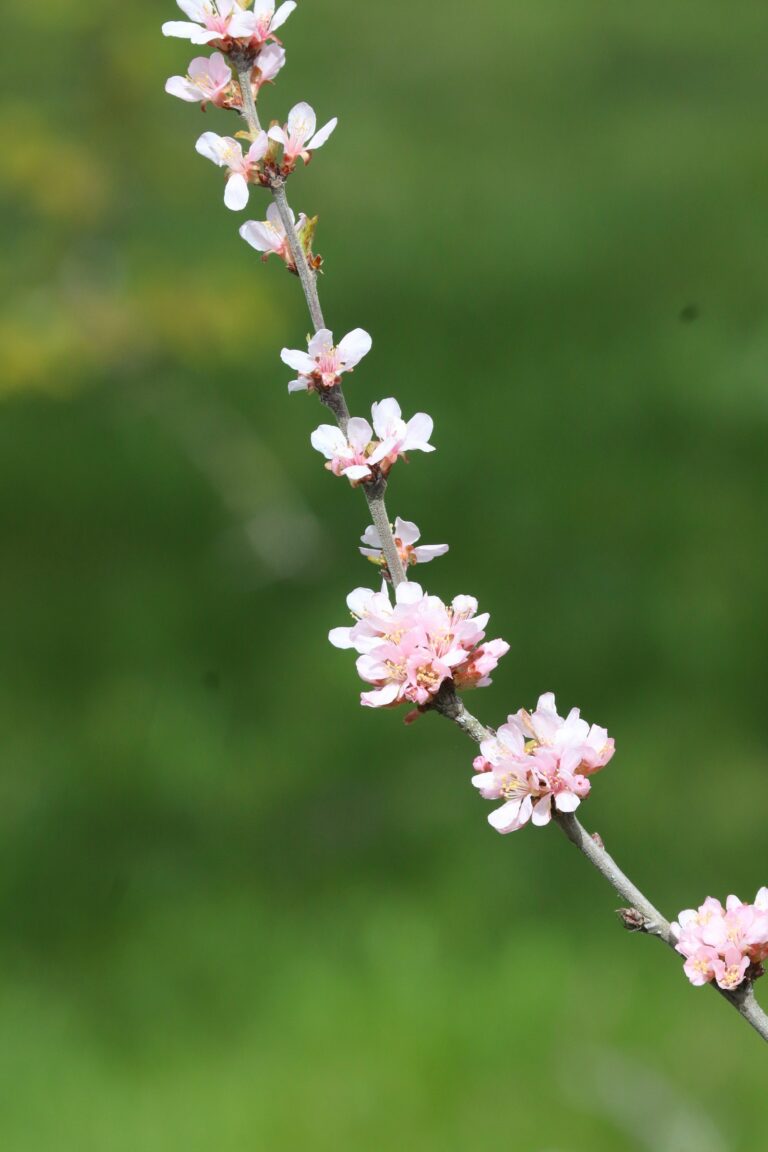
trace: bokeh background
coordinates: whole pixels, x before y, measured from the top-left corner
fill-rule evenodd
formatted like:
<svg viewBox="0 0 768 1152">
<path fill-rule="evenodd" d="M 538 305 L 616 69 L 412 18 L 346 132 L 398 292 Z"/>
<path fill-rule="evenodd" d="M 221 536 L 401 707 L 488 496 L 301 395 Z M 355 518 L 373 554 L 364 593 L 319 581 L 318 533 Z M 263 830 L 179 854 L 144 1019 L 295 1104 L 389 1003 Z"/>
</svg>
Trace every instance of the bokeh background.
<svg viewBox="0 0 768 1152">
<path fill-rule="evenodd" d="M 709 991 L 690 989 L 674 957 L 617 927 L 612 893 L 555 831 L 496 837 L 469 782 L 472 749 L 452 727 L 429 716 L 407 730 L 398 713 L 361 711 L 352 659 L 327 645 L 327 629 L 346 620 L 345 593 L 374 576 L 354 547 L 366 524 L 364 501 L 325 473 L 307 438 L 323 414 L 311 397 L 288 397 L 279 348 L 301 345 L 308 323 L 296 282 L 278 265 L 261 266 L 222 204 L 222 175 L 193 151 L 201 130 L 233 131 L 231 113 L 199 111 L 163 95 L 163 83 L 196 53 L 159 35 L 174 3 L 60 0 L 14 6 L 4 17 L 6 93 L 2 96 L 0 387 L 2 661 L 0 808 L 0 1145 L 9 1152 L 394 1152 L 487 1152 L 745 1152 L 765 1142 L 765 1049 Z M 491 724 L 550 689 L 615 734 L 619 752 L 582 813 L 632 875 L 670 914 L 709 895 L 752 894 L 767 879 L 766 506 L 768 451 L 765 57 L 768 11 L 763 1 L 606 4 L 596 0 L 392 0 L 386 5 L 305 0 L 284 29 L 290 64 L 263 102 L 269 119 L 303 98 L 341 121 L 336 136 L 289 188 L 294 208 L 320 214 L 324 306 L 336 332 L 367 326 L 376 346 L 347 389 L 358 413 L 387 394 L 435 415 L 438 452 L 395 471 L 389 507 L 453 550 L 422 574 L 432 592 L 476 594 L 513 650 L 473 706 Z"/>
</svg>

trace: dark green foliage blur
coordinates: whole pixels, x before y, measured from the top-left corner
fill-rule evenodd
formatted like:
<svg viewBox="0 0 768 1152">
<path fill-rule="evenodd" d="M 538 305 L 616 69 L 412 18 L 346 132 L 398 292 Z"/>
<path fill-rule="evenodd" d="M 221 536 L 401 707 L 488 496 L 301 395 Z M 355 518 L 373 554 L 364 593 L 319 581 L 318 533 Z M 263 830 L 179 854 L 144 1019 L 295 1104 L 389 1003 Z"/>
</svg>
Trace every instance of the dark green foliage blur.
<svg viewBox="0 0 768 1152">
<path fill-rule="evenodd" d="M 1 109 L 0 501 L 3 550 L 0 722 L 0 1147 L 9 1152 L 694 1152 L 741 1152 L 765 1146 L 766 1049 L 712 992 L 689 988 L 676 958 L 616 925 L 614 896 L 553 829 L 498 838 L 469 782 L 473 749 L 450 725 L 429 716 L 406 730 L 400 713 L 362 711 L 352 657 L 329 648 L 326 631 L 346 621 L 345 594 L 376 576 L 355 550 L 366 523 L 364 500 L 325 472 L 307 437 L 324 415 L 312 397 L 288 397 L 279 348 L 301 346 L 308 324 L 297 283 L 275 263 L 262 267 L 222 203 L 223 175 L 193 151 L 201 130 L 236 131 L 233 115 L 174 102 L 162 88 L 198 51 L 159 35 L 174 3 L 62 0 L 14 5 L 4 16 L 5 88 Z M 346 389 L 357 413 L 388 394 L 435 415 L 437 453 L 396 469 L 389 506 L 452 551 L 421 574 L 432 592 L 475 594 L 513 650 L 472 706 L 492 725 L 548 688 L 612 731 L 619 751 L 582 811 L 633 877 L 667 913 L 734 890 L 749 899 L 768 878 L 766 495 L 768 488 L 768 172 L 765 146 L 767 9 L 763 1 L 606 4 L 600 0 L 304 1 L 283 29 L 289 67 L 263 98 L 267 121 L 303 98 L 341 121 L 335 137 L 288 188 L 294 209 L 319 214 L 325 312 L 338 335 L 359 324 L 374 333 L 374 350 Z M 254 194 L 248 216 L 262 219 L 267 200 Z"/>
</svg>

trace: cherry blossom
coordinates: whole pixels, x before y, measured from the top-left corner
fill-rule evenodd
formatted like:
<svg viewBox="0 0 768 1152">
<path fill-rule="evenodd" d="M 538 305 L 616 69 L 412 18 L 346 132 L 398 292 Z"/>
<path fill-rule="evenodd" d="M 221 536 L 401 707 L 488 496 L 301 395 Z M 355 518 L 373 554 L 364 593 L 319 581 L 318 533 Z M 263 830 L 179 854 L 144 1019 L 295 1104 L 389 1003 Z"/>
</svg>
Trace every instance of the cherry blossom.
<svg viewBox="0 0 768 1152">
<path fill-rule="evenodd" d="M 347 438 L 334 426 L 322 425 L 313 434 L 311 441 L 314 447 L 325 455 L 329 462 L 326 467 L 336 475 L 345 475 L 355 487 L 361 482 L 373 480 L 387 474 L 398 457 L 397 453 L 388 451 L 383 460 L 381 451 L 389 446 L 374 438 L 374 430 L 365 419 L 355 418 L 349 422 Z M 413 450 L 432 451 L 432 446 L 406 438 L 408 447 Z M 373 404 L 374 421 L 377 410 L 384 405 L 395 404 L 394 400 L 388 400 L 379 405 Z M 417 414 L 409 424 L 423 417 L 431 422 L 424 414 Z M 429 558 L 443 553 L 431 551 Z M 447 550 L 447 546 L 438 546 L 438 549 Z M 354 429 L 354 439 L 350 434 L 350 429 Z M 414 529 L 416 525 L 409 525 L 408 529 Z M 378 535 L 369 538 L 378 540 Z"/>
<path fill-rule="evenodd" d="M 254 39 L 262 43 L 273 36 L 278 28 L 282 26 L 297 7 L 295 0 L 285 0 L 276 11 L 274 0 L 254 0 L 253 7 L 253 14 L 255 22 Z M 259 68 L 262 62 L 259 60 Z"/>
<path fill-rule="evenodd" d="M 267 134 L 261 131 L 245 155 L 240 142 L 231 137 L 222 137 L 213 132 L 205 132 L 196 142 L 196 152 L 209 159 L 218 166 L 227 168 L 228 172 L 224 200 L 227 207 L 235 211 L 246 208 L 249 198 L 249 183 L 260 171 L 260 163 L 266 154 L 268 143 Z"/>
<path fill-rule="evenodd" d="M 504 799 L 504 804 L 489 815 L 489 823 L 501 833 L 514 832 L 529 822 L 541 826 L 549 823 L 555 811 L 573 812 L 590 792 L 591 786 L 588 776 L 605 766 L 614 755 L 614 741 L 608 738 L 606 730 L 582 720 L 578 709 L 573 709 L 565 720 L 557 714 L 554 694 L 546 693 L 539 698 L 537 708 L 532 714 L 523 709 L 511 716 L 494 737 L 481 743 L 481 756 L 474 760 L 476 774 L 471 781 L 485 799 Z"/>
<path fill-rule="evenodd" d="M 374 429 L 379 439 L 379 444 L 371 457 L 371 463 L 380 465 L 382 473 L 386 475 L 396 460 L 412 450 L 431 452 L 436 449 L 429 442 L 433 429 L 433 419 L 425 413 L 418 413 L 406 423 L 402 418 L 400 406 L 393 397 L 372 406 L 372 420 Z"/>
<path fill-rule="evenodd" d="M 281 353 L 281 360 L 300 375 L 288 385 L 289 392 L 302 391 L 317 391 L 331 388 L 338 384 L 343 373 L 352 371 L 370 350 L 372 346 L 372 339 L 365 330 L 358 328 L 349 333 L 335 347 L 332 332 L 327 329 L 321 329 L 309 339 L 307 352 L 284 348 Z"/>
<path fill-rule="evenodd" d="M 728 896 L 725 907 L 717 900 L 710 897 L 697 909 L 685 909 L 671 927 L 677 951 L 685 957 L 684 971 L 691 983 L 698 986 L 714 981 L 724 990 L 734 990 L 749 976 L 754 979 L 761 971 L 755 967 L 768 957 L 768 889 L 762 888 L 758 893 L 754 904 L 746 904 L 734 895 Z"/>
<path fill-rule="evenodd" d="M 165 88 L 166 92 L 188 102 L 200 102 L 204 108 L 208 102 L 223 108 L 229 107 L 233 104 L 232 72 L 223 55 L 217 52 L 210 57 L 197 57 L 191 61 L 186 77 L 180 76 L 171 77 L 167 82 Z"/>
<path fill-rule="evenodd" d="M 368 707 L 385 707 L 410 702 L 422 708 L 432 701 L 445 681 L 450 680 L 463 687 L 483 686 L 488 683 L 487 673 L 481 676 L 471 673 L 472 660 L 484 640 L 488 614 L 478 614 L 476 599 L 466 596 L 456 597 L 449 607 L 437 597 L 425 594 L 421 586 L 411 581 L 397 585 L 393 604 L 384 584 L 380 592 L 359 588 L 346 601 L 356 622 L 352 627 L 332 629 L 328 639 L 338 648 L 353 649 L 359 653 L 357 664 L 358 675 L 374 687 L 361 695 L 361 702 Z M 505 641 L 492 641 L 498 659 L 509 649 Z"/>
<path fill-rule="evenodd" d="M 335 475 L 346 477 L 355 487 L 363 480 L 371 479 L 374 474 L 366 459 L 366 452 L 371 442 L 372 432 L 370 424 L 362 418 L 353 418 L 348 422 L 346 435 L 335 425 L 321 425 L 311 434 L 311 445 L 325 456 L 328 462 L 325 467 Z"/>
<path fill-rule="evenodd" d="M 247 11 L 235 0 L 177 0 L 178 6 L 191 22 L 171 21 L 163 24 L 162 31 L 165 36 L 184 38 L 201 45 L 220 41 L 225 46 L 229 46 L 233 40 L 251 41 L 255 34 L 257 26 L 256 17 L 252 11 Z"/>
<path fill-rule="evenodd" d="M 444 544 L 438 545 L 424 545 L 416 546 L 421 533 L 416 524 L 396 517 L 393 533 L 399 556 L 405 568 L 420 563 L 427 563 L 448 552 L 449 546 Z M 361 539 L 364 546 L 360 548 L 361 554 L 376 564 L 386 567 L 386 561 L 383 555 L 379 534 L 374 525 L 367 528 Z"/>
<path fill-rule="evenodd" d="M 317 118 L 313 109 L 307 102 L 301 102 L 293 107 L 289 114 L 288 120 L 284 127 L 274 126 L 269 129 L 269 138 L 283 146 L 283 169 L 286 173 L 291 171 L 295 166 L 297 159 L 301 158 L 305 164 L 309 163 L 312 153 L 319 148 L 328 140 L 338 123 L 337 118 L 333 118 L 320 130 L 316 131 Z"/>
<path fill-rule="evenodd" d="M 272 42 L 264 46 L 257 59 L 252 75 L 251 82 L 256 95 L 264 84 L 273 82 L 286 63 L 286 51 L 280 44 Z"/>
<path fill-rule="evenodd" d="M 273 202 L 267 209 L 265 222 L 249 221 L 242 225 L 239 231 L 242 238 L 252 247 L 263 254 L 261 259 L 266 260 L 273 254 L 278 256 L 292 272 L 296 267 L 291 253 L 286 231 L 277 207 Z M 294 213 L 289 209 L 290 217 L 299 242 L 304 248 L 311 263 L 315 266 L 319 260 L 311 255 L 311 242 L 315 221 L 310 221 L 304 213 L 300 213 L 297 223 Z"/>
</svg>

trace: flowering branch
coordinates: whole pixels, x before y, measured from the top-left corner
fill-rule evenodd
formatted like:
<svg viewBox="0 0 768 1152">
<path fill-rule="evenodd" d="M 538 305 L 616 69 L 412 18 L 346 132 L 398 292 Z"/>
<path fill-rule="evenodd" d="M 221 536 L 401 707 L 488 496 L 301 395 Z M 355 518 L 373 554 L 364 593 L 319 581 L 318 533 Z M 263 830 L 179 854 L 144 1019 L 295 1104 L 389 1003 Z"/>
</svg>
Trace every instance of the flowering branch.
<svg viewBox="0 0 768 1152">
<path fill-rule="evenodd" d="M 768 1041 L 768 1017 L 754 999 L 753 984 L 768 957 L 768 888 L 761 889 L 752 905 L 730 895 L 725 907 L 712 898 L 670 924 L 614 862 L 597 836 L 590 836 L 573 813 L 591 791 L 591 777 L 611 762 L 615 745 L 604 728 L 584 722 L 577 708 L 561 718 L 553 694 L 543 694 L 532 714 L 522 708 L 495 732 L 467 710 L 460 692 L 491 683 L 489 676 L 510 646 L 501 639 L 485 641 L 488 614 L 479 614 L 475 598 L 457 595 L 449 606 L 406 578 L 406 568 L 446 553 L 447 545 L 418 545 L 419 528 L 399 518 L 392 527 L 384 500 L 390 469 L 409 451 L 431 452 L 432 418 L 420 412 L 406 423 L 393 397 L 372 406 L 371 423 L 350 413 L 340 379 L 370 351 L 371 338 L 362 328 L 350 332 L 336 345 L 326 325 L 318 293 L 317 274 L 321 261 L 311 250 L 317 218 L 294 217 L 285 186 L 300 159 L 306 164 L 336 129 L 335 118 L 319 130 L 310 104 L 296 104 L 283 127 L 275 121 L 264 131 L 256 103 L 262 86 L 272 82 L 285 63 L 285 52 L 275 34 L 297 5 L 287 0 L 276 11 L 274 0 L 176 0 L 191 22 L 168 22 L 163 32 L 216 48 L 212 57 L 192 60 L 186 77 L 171 77 L 166 91 L 184 100 L 236 111 L 247 124 L 248 153 L 236 139 L 205 132 L 196 143 L 198 152 L 226 170 L 225 205 L 236 212 L 248 204 L 251 185 L 270 190 L 273 200 L 264 222 L 248 221 L 239 232 L 265 259 L 275 253 L 300 281 L 314 329 L 306 350 L 282 349 L 282 360 L 299 374 L 288 391 L 314 391 L 337 421 L 312 433 L 312 446 L 326 457 L 326 469 L 363 490 L 373 523 L 362 538 L 364 556 L 381 567 L 394 592 L 394 604 L 385 584 L 379 592 L 359 587 L 347 597 L 354 625 L 331 630 L 329 639 L 338 648 L 356 650 L 358 673 L 372 688 L 361 695 L 362 704 L 371 708 L 414 704 L 408 722 L 432 710 L 452 721 L 480 747 L 472 783 L 484 799 L 502 801 L 487 819 L 500 834 L 512 833 L 527 825 L 556 824 L 629 906 L 619 912 L 627 928 L 654 936 L 685 957 L 684 971 L 693 985 L 711 984 L 763 1038 Z"/>
<path fill-rule="evenodd" d="M 316 333 L 326 329 L 325 322 L 317 286 L 317 273 L 310 265 L 296 231 L 295 218 L 287 199 L 284 176 L 278 174 L 271 176 L 269 185 L 285 234 L 292 261 L 299 277 L 311 319 Z M 389 573 L 395 586 L 405 581 L 406 577 L 394 539 L 384 498 L 387 480 L 383 476 L 376 487 L 365 486 L 364 491 L 372 521 L 380 540 Z M 243 115 L 253 136 L 257 136 L 261 128 L 253 97 L 250 78 L 253 65 L 238 68 L 238 82 L 243 102 Z M 342 433 L 346 435 L 350 419 L 350 414 L 341 384 L 337 383 L 329 390 L 320 393 L 321 401 L 331 410 Z"/>
</svg>

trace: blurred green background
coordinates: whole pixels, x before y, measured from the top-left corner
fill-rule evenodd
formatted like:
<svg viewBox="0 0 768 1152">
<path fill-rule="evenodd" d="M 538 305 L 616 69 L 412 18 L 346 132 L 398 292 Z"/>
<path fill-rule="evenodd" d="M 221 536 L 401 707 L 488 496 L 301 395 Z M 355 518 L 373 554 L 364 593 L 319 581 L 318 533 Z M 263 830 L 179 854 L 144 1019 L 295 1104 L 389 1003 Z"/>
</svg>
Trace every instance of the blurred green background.
<svg viewBox="0 0 768 1152">
<path fill-rule="evenodd" d="M 197 52 L 159 35 L 173 2 L 17 4 L 4 17 L 3 163 L 0 460 L 3 547 L 0 820 L 0 1145 L 9 1152 L 465 1152 L 515 1148 L 521 1152 L 746 1152 L 765 1143 L 765 1052 L 759 1039 L 713 994 L 688 987 L 676 959 L 615 925 L 615 896 L 554 830 L 496 837 L 469 782 L 472 748 L 448 725 L 430 716 L 406 730 L 400 713 L 362 711 L 352 659 L 327 645 L 327 629 L 346 620 L 345 593 L 374 576 L 355 548 L 366 523 L 364 500 L 325 473 L 307 438 L 324 414 L 310 397 L 288 397 L 280 346 L 301 346 L 308 324 L 297 283 L 275 263 L 263 268 L 222 205 L 222 175 L 193 151 L 201 130 L 234 131 L 232 113 L 199 111 L 163 95 L 163 83 Z M 341 123 L 333 140 L 289 187 L 293 208 L 319 214 L 324 306 L 337 335 L 361 324 L 374 334 L 374 350 L 347 388 L 359 414 L 387 394 L 435 415 L 437 453 L 395 470 L 389 507 L 453 550 L 421 575 L 432 592 L 475 594 L 513 650 L 472 706 L 491 724 L 550 689 L 615 735 L 619 751 L 582 815 L 666 913 L 733 890 L 748 898 L 767 880 L 768 737 L 766 718 L 768 387 L 764 1 L 608 4 L 593 0 L 392 0 L 386 5 L 304 0 L 284 30 L 289 66 L 263 100 L 267 120 L 304 98 Z"/>
</svg>

